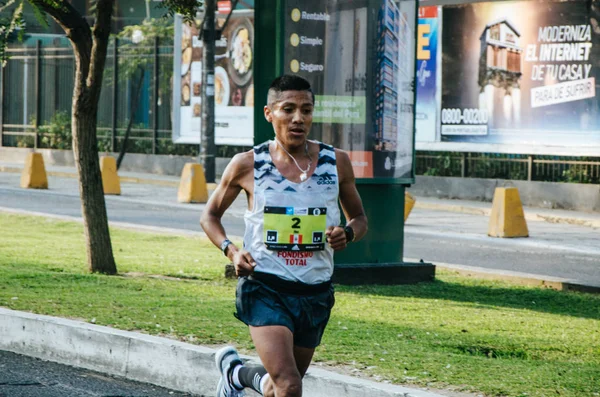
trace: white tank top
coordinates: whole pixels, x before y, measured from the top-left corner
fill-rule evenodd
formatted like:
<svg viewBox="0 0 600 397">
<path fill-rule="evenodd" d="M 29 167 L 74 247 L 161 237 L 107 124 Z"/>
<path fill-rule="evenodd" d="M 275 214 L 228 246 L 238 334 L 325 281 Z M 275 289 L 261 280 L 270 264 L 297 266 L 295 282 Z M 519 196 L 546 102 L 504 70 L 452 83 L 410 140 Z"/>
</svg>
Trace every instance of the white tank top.
<svg viewBox="0 0 600 397">
<path fill-rule="evenodd" d="M 333 251 L 326 242 L 325 229 L 330 226 L 338 226 L 340 222 L 340 212 L 338 204 L 339 187 L 335 152 L 332 146 L 317 142 L 320 147 L 317 166 L 312 176 L 304 182 L 297 183 L 287 180 L 278 170 L 272 160 L 269 150 L 270 140 L 254 148 L 254 199 L 252 211 L 247 210 L 244 217 L 246 226 L 244 238 L 244 247 L 251 253 L 257 264 L 255 271 L 275 275 L 286 280 L 314 284 L 330 281 L 333 271 Z"/>
</svg>

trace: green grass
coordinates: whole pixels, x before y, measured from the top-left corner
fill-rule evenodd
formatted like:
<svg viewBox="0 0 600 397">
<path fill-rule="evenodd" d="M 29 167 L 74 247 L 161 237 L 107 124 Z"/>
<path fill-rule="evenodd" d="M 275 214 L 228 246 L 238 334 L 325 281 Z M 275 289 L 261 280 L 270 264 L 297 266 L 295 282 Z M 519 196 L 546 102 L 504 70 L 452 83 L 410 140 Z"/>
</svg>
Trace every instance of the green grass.
<svg viewBox="0 0 600 397">
<path fill-rule="evenodd" d="M 450 272 L 438 272 L 436 282 L 405 286 L 337 287 L 336 305 L 322 345 L 317 350 L 314 361 L 336 366 L 353 374 L 396 383 L 481 392 L 491 396 L 600 396 L 600 295 L 557 291 L 465 278 Z M 253 348 L 246 327 L 233 317 L 235 282 L 223 278 L 226 258 L 206 240 L 112 229 L 111 236 L 120 276 L 87 274 L 82 228 L 80 224 L 38 218 L 0 214 L 0 305 L 8 308 L 87 321 L 122 329 L 139 331 L 205 345 L 231 343 L 250 354 Z"/>
</svg>

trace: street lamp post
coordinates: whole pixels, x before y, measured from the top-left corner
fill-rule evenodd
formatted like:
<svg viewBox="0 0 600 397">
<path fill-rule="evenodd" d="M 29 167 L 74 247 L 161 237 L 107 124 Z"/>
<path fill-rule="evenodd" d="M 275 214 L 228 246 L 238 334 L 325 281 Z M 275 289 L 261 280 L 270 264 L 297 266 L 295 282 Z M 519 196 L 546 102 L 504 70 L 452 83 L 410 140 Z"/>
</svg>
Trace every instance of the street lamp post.
<svg viewBox="0 0 600 397">
<path fill-rule="evenodd" d="M 215 143 L 215 79 L 214 75 L 215 61 L 215 0 L 205 0 L 204 4 L 205 10 L 205 14 L 202 34 L 203 38 L 203 55 L 202 84 L 204 88 L 202 92 L 202 120 L 200 154 L 199 159 L 203 164 L 206 180 L 207 182 L 211 183 L 215 182 L 215 154 L 216 150 Z"/>
</svg>

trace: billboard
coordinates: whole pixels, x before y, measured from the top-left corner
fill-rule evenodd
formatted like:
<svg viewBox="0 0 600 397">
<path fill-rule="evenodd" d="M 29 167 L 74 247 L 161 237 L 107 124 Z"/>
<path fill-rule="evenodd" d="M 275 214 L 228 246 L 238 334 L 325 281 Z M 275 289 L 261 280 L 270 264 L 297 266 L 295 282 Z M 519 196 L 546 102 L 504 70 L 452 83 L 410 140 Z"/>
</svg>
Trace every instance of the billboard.
<svg viewBox="0 0 600 397">
<path fill-rule="evenodd" d="M 438 19 L 442 26 L 441 38 L 441 83 L 438 87 L 441 103 L 438 120 L 439 134 L 422 133 L 419 125 L 417 149 L 431 150 L 489 151 L 532 154 L 597 155 L 600 151 L 600 104 L 598 97 L 600 70 L 600 31 L 589 2 L 582 1 L 560 2 L 549 1 L 539 2 L 522 1 L 478 3 L 442 7 L 442 15 Z M 418 94 L 418 108 L 427 97 Z"/>
<path fill-rule="evenodd" d="M 250 146 L 254 145 L 254 84 L 253 80 L 254 58 L 254 11 L 234 11 L 224 31 L 220 40 L 216 41 L 215 58 L 215 141 L 216 145 L 229 145 Z M 176 16 L 175 23 L 173 93 L 173 142 L 178 143 L 199 144 L 201 140 L 202 116 L 202 65 L 203 43 L 198 38 L 198 27 L 183 23 L 181 16 Z"/>
<path fill-rule="evenodd" d="M 414 87 L 415 65 L 416 1 L 383 0 L 379 1 L 317 0 L 286 0 L 284 8 L 284 73 L 298 74 L 310 81 L 315 93 L 315 107 L 311 137 L 348 151 L 357 178 L 376 178 L 411 179 L 414 142 L 414 112 L 415 96 Z"/>
<path fill-rule="evenodd" d="M 417 43 L 416 90 L 417 94 L 416 113 L 416 141 L 435 141 L 438 129 L 438 116 L 439 106 L 438 89 L 440 73 L 438 71 L 438 39 L 439 33 L 438 10 L 438 6 L 428 6 L 424 7 L 419 7 L 417 33 Z"/>
</svg>

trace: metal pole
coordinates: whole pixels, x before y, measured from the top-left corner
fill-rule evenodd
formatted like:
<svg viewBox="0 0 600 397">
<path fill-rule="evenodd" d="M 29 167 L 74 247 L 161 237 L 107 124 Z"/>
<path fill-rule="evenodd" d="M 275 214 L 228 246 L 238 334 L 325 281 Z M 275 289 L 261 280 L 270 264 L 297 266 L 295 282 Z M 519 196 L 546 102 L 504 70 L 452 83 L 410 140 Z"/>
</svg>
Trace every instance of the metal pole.
<svg viewBox="0 0 600 397">
<path fill-rule="evenodd" d="M 468 160 L 467 153 L 463 152 L 461 154 L 461 177 L 463 178 L 467 177 L 468 171 Z"/>
<path fill-rule="evenodd" d="M 118 80 L 118 68 L 119 64 L 118 59 L 118 38 L 115 37 L 114 41 L 113 62 L 113 80 L 112 103 L 112 118 L 111 141 L 111 152 L 116 152 L 116 142 L 118 107 L 117 108 Z"/>
<path fill-rule="evenodd" d="M 216 152 L 214 131 L 215 127 L 215 103 L 214 99 L 215 91 L 214 71 L 215 57 L 215 0 L 205 0 L 205 15 L 203 37 L 203 58 L 202 85 L 204 88 L 202 92 L 202 131 L 199 160 L 203 163 L 206 181 L 210 183 L 215 182 L 215 152 Z"/>
<path fill-rule="evenodd" d="M 532 181 L 535 176 L 534 177 L 535 172 L 534 165 L 534 157 L 533 155 L 529 155 L 527 161 L 527 179 L 528 181 Z"/>
<path fill-rule="evenodd" d="M 59 111 L 61 81 L 60 74 L 62 60 L 59 58 L 60 52 L 58 48 L 60 44 L 59 39 L 55 39 L 52 46 L 56 48 L 53 53 L 56 58 L 54 66 L 54 97 L 53 114 Z"/>
<path fill-rule="evenodd" d="M 155 36 L 154 41 L 154 81 L 153 120 L 153 130 L 152 153 L 156 154 L 157 150 L 158 130 L 158 115 L 159 107 L 158 109 L 159 95 L 159 38 Z"/>
<path fill-rule="evenodd" d="M 41 114 L 41 94 L 40 96 L 41 88 L 41 40 L 36 40 L 36 52 L 35 75 L 35 99 L 36 103 L 35 118 L 35 132 L 34 147 L 35 149 L 39 148 L 40 143 L 39 138 L 39 130 Z"/>
<path fill-rule="evenodd" d="M 3 119 L 4 111 L 4 94 L 5 86 L 4 88 L 5 72 L 5 68 L 0 61 L 0 147 L 4 146 L 3 145 L 3 131 L 4 117 Z"/>
</svg>

